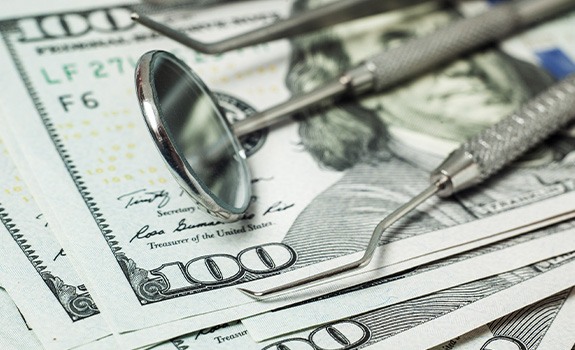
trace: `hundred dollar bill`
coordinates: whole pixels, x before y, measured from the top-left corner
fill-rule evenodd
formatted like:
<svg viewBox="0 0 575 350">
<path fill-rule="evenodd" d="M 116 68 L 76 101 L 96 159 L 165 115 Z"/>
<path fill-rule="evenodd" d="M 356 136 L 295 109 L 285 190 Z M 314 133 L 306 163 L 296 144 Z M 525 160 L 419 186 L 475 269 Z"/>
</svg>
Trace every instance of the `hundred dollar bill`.
<svg viewBox="0 0 575 350">
<path fill-rule="evenodd" d="M 570 287 L 569 283 L 573 283 L 574 259 L 575 255 L 573 253 L 550 259 L 495 276 L 484 279 L 353 317 L 344 319 L 261 343 L 255 343 L 241 323 L 228 323 L 174 339 L 170 343 L 162 344 L 161 350 L 168 349 L 172 346 L 179 350 L 188 349 L 244 349 L 263 350 L 292 349 L 355 349 L 371 348 L 376 349 L 426 349 L 440 344 L 451 337 L 446 334 L 455 334 L 451 338 L 475 328 L 479 322 L 488 323 L 537 301 Z"/>
<path fill-rule="evenodd" d="M 575 302 L 574 289 L 571 288 L 567 297 L 564 301 L 554 317 L 552 325 L 546 332 L 544 337 L 539 344 L 540 349 L 547 349 L 568 348 L 572 345 L 572 349 L 575 348 L 575 329 L 572 321 L 575 314 Z"/>
<path fill-rule="evenodd" d="M 429 297 L 423 305 L 419 304 L 425 298 L 413 300 L 408 307 L 403 310 L 412 321 L 411 325 L 408 330 L 398 332 L 398 328 L 406 329 L 405 325 L 394 324 L 389 326 L 381 324 L 383 319 L 380 315 L 392 316 L 396 310 L 392 307 L 387 310 L 381 310 L 382 314 L 374 313 L 365 315 L 355 321 L 363 321 L 378 333 L 373 335 L 369 343 L 382 347 L 391 348 L 401 346 L 402 342 L 411 344 L 416 348 L 426 348 L 437 345 L 449 338 L 454 338 L 457 332 L 461 333 L 478 327 L 483 320 L 484 324 L 545 297 L 559 292 L 574 282 L 569 265 L 572 265 L 573 253 L 545 261 L 492 278 L 485 279 L 445 291 L 445 296 L 441 292 Z M 532 277 L 539 276 L 549 277 L 538 280 Z M 566 268 L 562 272 L 558 267 L 562 265 Z M 421 310 L 415 310 L 416 306 L 421 306 Z M 538 283 L 550 284 L 544 287 Z M 499 293 L 492 294 L 494 290 L 499 290 Z"/>
<path fill-rule="evenodd" d="M 92 298 L 61 247 L 49 229 L 45 219 L 8 155 L 3 143 L 0 139 L 0 183 L 2 194 L 0 201 L 0 276 L 4 287 L 12 296 L 26 321 L 46 349 L 68 349 L 95 346 L 114 345 L 114 340 L 108 327 Z"/>
<path fill-rule="evenodd" d="M 492 349 L 519 349 L 539 350 L 570 349 L 575 343 L 575 326 L 572 319 L 575 314 L 575 289 L 571 288 L 514 312 L 473 331 L 444 343 L 431 350 L 479 349 L 483 350 Z"/>
<path fill-rule="evenodd" d="M 388 349 L 401 348 L 408 344 L 410 348 L 423 349 L 440 344 L 458 331 L 474 329 L 484 320 L 484 324 L 545 297 L 560 291 L 573 282 L 571 271 L 573 267 L 573 253 L 565 256 L 555 258 L 482 280 L 477 281 L 385 308 L 318 327 L 303 333 L 297 333 L 261 348 L 272 349 L 301 345 L 301 347 L 330 347 L 344 340 L 349 348 L 367 348 Z"/>
<path fill-rule="evenodd" d="M 514 238 L 417 268 L 402 274 L 397 274 L 387 278 L 378 279 L 280 309 L 243 319 L 242 322 L 254 340 L 261 341 L 333 321 L 381 308 L 435 292 L 518 268 L 532 263 L 575 250 L 569 242 L 575 233 L 572 222 Z"/>
<path fill-rule="evenodd" d="M 32 330 L 29 329 L 16 306 L 6 291 L 2 288 L 0 288 L 0 308 L 2 311 L 2 317 L 0 317 L 0 347 L 7 350 L 26 349 L 36 350 L 37 349 L 43 349 L 42 345 Z"/>
<path fill-rule="evenodd" d="M 58 11 L 76 9 L 81 9 L 87 6 L 93 6 L 93 0 L 79 0 L 72 3 L 64 1 L 52 2 L 48 2 L 40 0 L 29 0 L 25 2 L 14 2 L 9 6 L 9 10 L 0 12 L 0 19 L 13 18 L 15 17 L 37 15 L 46 11 Z M 98 2 L 99 6 L 108 6 L 117 4 L 117 0 L 100 0 Z M 125 0 L 123 4 L 138 3 L 138 0 Z"/>
<path fill-rule="evenodd" d="M 489 118 L 498 115 L 491 109 L 509 107 L 488 96 L 506 90 L 480 88 L 480 76 L 487 72 L 502 69 L 510 69 L 510 66 L 496 67 L 500 62 L 487 54 L 482 58 L 481 54 L 467 61 L 459 61 L 443 70 L 431 74 L 388 94 L 374 97 L 363 102 L 366 106 L 379 104 L 378 116 L 389 122 L 390 132 L 402 148 L 396 147 L 405 157 L 423 165 L 429 164 L 429 153 L 421 155 L 407 145 L 421 145 L 438 153 L 451 149 L 453 141 L 460 141 L 492 122 Z M 529 31 L 503 43 L 506 52 L 514 54 L 533 64 L 537 63 L 557 78 L 561 78 L 575 71 L 575 46 L 569 38 L 573 35 L 566 29 L 575 25 L 575 12 Z M 289 308 L 269 315 L 261 315 L 245 320 L 248 329 L 258 340 L 295 330 L 318 322 L 343 316 L 341 308 L 324 308 L 323 312 L 317 313 L 321 306 L 307 310 L 305 305 L 298 306 L 299 314 L 291 313 Z M 563 135 L 523 159 L 517 167 L 537 168 L 557 158 L 557 154 L 562 154 L 575 146 L 573 129 L 566 129 Z M 494 200 L 488 205 L 468 206 L 478 217 L 511 206 L 519 205 L 535 198 L 530 195 L 521 199 L 517 197 L 510 201 L 506 200 L 506 189 L 497 194 L 499 186 L 509 188 L 521 186 L 514 180 L 505 184 L 498 180 L 489 184 L 486 193 L 502 200 Z M 404 22 L 394 28 L 395 41 L 400 41 L 425 30 L 422 22 L 432 26 L 434 22 L 441 22 L 445 13 L 438 13 L 428 21 L 420 20 L 414 23 Z M 478 102 L 476 114 L 468 119 L 460 118 L 454 122 L 459 124 L 455 127 L 449 118 L 457 113 L 468 114 L 462 110 L 474 100 L 483 101 L 485 109 Z M 454 104 L 438 106 L 432 119 L 426 113 L 433 110 L 426 103 L 436 100 L 431 96 L 425 95 L 436 90 L 439 97 L 443 93 L 442 102 Z M 465 2 L 463 9 L 469 14 L 485 9 L 485 2 Z M 339 61 L 358 55 L 352 49 L 339 51 Z M 363 303 L 368 304 L 374 300 L 357 297 L 360 301 L 353 304 L 359 309 Z M 573 154 L 564 157 L 565 164 L 573 164 Z M 357 44 L 357 50 L 365 50 L 373 46 Z M 398 112 L 395 119 L 390 119 L 391 112 L 387 107 Z M 313 55 L 321 56 L 320 50 L 311 47 Z M 398 96 L 405 96 L 404 100 L 398 103 L 392 100 Z M 334 37 L 346 45 L 341 33 Z M 309 66 L 320 59 L 309 57 Z M 382 42 L 387 41 L 385 32 L 379 37 Z M 452 126 L 463 133 L 457 134 L 450 130 Z M 365 30 L 366 21 L 356 24 Z M 342 213 L 335 212 L 332 217 L 336 218 Z M 306 45 L 304 39 L 300 39 L 302 47 Z M 444 108 L 446 113 L 440 113 L 438 108 Z M 460 199 L 466 201 L 466 196 L 461 194 Z M 337 60 L 338 55 L 329 58 Z M 345 191 L 341 185 L 339 192 Z M 371 309 L 365 306 L 364 312 Z M 331 312 L 339 314 L 329 316 Z M 299 321 L 294 323 L 292 317 Z M 398 44 L 389 42 L 391 46 Z M 438 121 L 437 125 L 429 126 Z M 314 124 L 313 118 L 309 123 Z"/>
<path fill-rule="evenodd" d="M 386 127 L 373 112 L 355 103 L 334 109 L 335 117 L 314 117 L 255 135 L 245 143 L 254 180 L 254 201 L 243 221 L 226 225 L 201 212 L 172 179 L 145 130 L 134 93 L 133 68 L 140 54 L 152 49 L 170 50 L 187 62 L 216 90 L 232 121 L 288 98 L 296 86 L 310 86 L 305 80 L 294 81 L 301 55 L 320 53 L 284 40 L 212 57 L 195 53 L 130 22 L 129 15 L 135 6 L 121 5 L 56 12 L 6 19 L 1 22 L 0 79 L 11 86 L 0 98 L 16 141 L 7 146 L 22 150 L 17 162 L 31 170 L 22 176 L 38 184 L 34 193 L 46 210 L 56 215 L 60 230 L 55 230 L 67 253 L 76 261 L 97 304 L 128 348 L 147 345 L 197 329 L 271 309 L 326 292 L 322 286 L 298 295 L 260 304 L 236 291 L 235 286 L 260 287 L 294 279 L 359 257 L 376 223 L 397 206 L 427 186 L 427 165 L 438 160 L 434 155 L 408 158 L 405 153 L 388 152 L 398 140 L 387 137 Z M 463 199 L 429 203 L 385 235 L 374 261 L 365 272 L 485 238 L 569 209 L 575 194 L 572 164 L 566 155 L 490 183 L 490 188 Z M 206 40 L 215 40 L 268 22 L 288 14 L 293 6 L 283 1 L 252 1 L 199 11 L 155 14 L 188 33 Z M 311 143 L 325 138 L 308 127 L 309 122 L 323 120 L 322 134 L 343 126 L 346 132 L 334 132 L 338 141 L 368 140 L 360 132 L 378 132 L 377 141 L 361 145 L 328 145 L 330 151 Z M 410 11 L 385 14 L 376 21 L 395 33 L 394 26 L 416 16 Z M 317 158 L 317 153 L 326 154 L 343 152 L 354 165 L 343 166 Z M 448 10 L 429 15 L 448 22 L 454 15 Z M 367 113 L 368 125 L 357 123 L 357 118 Z M 363 274 L 357 279 L 364 282 L 378 275 Z M 300 71 L 303 79 L 311 69 L 303 66 Z M 327 48 L 328 57 L 343 57 Z M 336 281 L 338 289 L 349 282 Z M 514 103 L 496 113 L 516 107 Z"/>
</svg>

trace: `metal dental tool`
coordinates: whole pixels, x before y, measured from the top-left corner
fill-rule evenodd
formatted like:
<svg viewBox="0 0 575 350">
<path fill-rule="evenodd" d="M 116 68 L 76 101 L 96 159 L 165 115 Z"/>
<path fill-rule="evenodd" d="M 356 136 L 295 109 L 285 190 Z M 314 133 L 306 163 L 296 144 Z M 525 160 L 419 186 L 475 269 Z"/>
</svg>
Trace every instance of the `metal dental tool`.
<svg viewBox="0 0 575 350">
<path fill-rule="evenodd" d="M 481 15 L 460 20 L 431 34 L 411 40 L 400 46 L 375 55 L 332 81 L 316 89 L 292 98 L 285 102 L 245 119 L 239 129 L 246 134 L 269 125 L 280 119 L 321 103 L 328 103 L 346 96 L 356 96 L 371 92 L 381 91 L 394 86 L 408 79 L 419 75 L 439 65 L 487 44 L 495 42 L 507 37 L 525 27 L 561 13 L 571 8 L 575 8 L 575 0 L 522 0 L 499 5 Z"/>
<path fill-rule="evenodd" d="M 430 35 L 410 41 L 399 47 L 377 55 L 327 85 L 230 125 L 207 86 L 189 67 L 169 53 L 161 51 L 152 51 L 142 56 L 136 70 L 136 86 L 142 112 L 158 148 L 170 170 L 184 190 L 203 208 L 221 220 L 232 221 L 241 218 L 248 206 L 251 198 L 251 182 L 244 152 L 237 138 L 277 122 L 282 117 L 329 99 L 346 94 L 355 95 L 372 90 L 382 90 L 478 47 L 505 37 L 522 27 L 575 7 L 575 0 L 524 0 L 498 6 L 479 16 L 461 20 Z"/>
<path fill-rule="evenodd" d="M 445 198 L 456 192 L 482 182 L 529 149 L 560 128 L 575 117 L 575 74 L 572 74 L 525 104 L 517 111 L 501 121 L 477 134 L 449 155 L 440 166 L 431 173 L 431 185 L 407 203 L 398 208 L 378 224 L 373 232 L 364 254 L 360 259 L 332 269 L 269 289 L 257 292 L 241 288 L 238 289 L 253 298 L 263 298 L 277 295 L 289 289 L 308 284 L 353 269 L 367 265 L 371 259 L 385 230 L 414 209 L 420 204 L 435 194 Z"/>
<path fill-rule="evenodd" d="M 317 89 L 293 97 L 285 102 L 242 120 L 240 124 L 234 127 L 236 132 L 247 134 L 274 123 L 278 120 L 321 103 L 327 104 L 345 96 L 357 96 L 365 93 L 383 90 L 427 71 L 434 67 L 487 44 L 501 40 L 525 27 L 575 8 L 575 0 L 521 0 L 499 5 L 478 16 L 460 20 L 433 33 L 410 41 L 399 47 L 385 51 L 369 58 L 359 65 Z M 189 38 L 181 33 L 170 29 L 162 33 L 186 45 L 191 43 Z M 142 15 L 134 19 L 151 26 L 157 30 L 166 26 L 149 22 Z M 330 13 L 321 9 L 318 18 L 331 18 Z M 268 29 L 269 34 L 264 40 L 275 39 L 274 30 Z M 388 3 L 387 1 L 376 0 L 372 5 Z M 352 1 L 340 1 L 332 4 L 348 4 Z M 239 42 L 246 39 L 240 37 L 229 41 Z M 359 11 L 365 11 L 366 6 L 359 6 Z"/>
<path fill-rule="evenodd" d="M 246 210 L 251 200 L 251 181 L 244 150 L 213 95 L 200 78 L 184 63 L 168 52 L 162 51 L 152 51 L 143 55 L 138 62 L 135 75 L 137 94 L 145 121 L 159 151 L 168 167 L 180 185 L 196 202 L 200 208 L 224 221 L 233 221 L 239 219 Z"/>
<path fill-rule="evenodd" d="M 244 47 L 258 44 L 282 38 L 298 35 L 351 20 L 364 17 L 382 12 L 389 11 L 419 4 L 430 0 L 340 0 L 293 16 L 284 20 L 279 20 L 269 25 L 217 42 L 207 43 L 192 39 L 183 33 L 141 14 L 133 13 L 131 19 L 196 51 L 209 54 L 217 54 Z"/>
</svg>

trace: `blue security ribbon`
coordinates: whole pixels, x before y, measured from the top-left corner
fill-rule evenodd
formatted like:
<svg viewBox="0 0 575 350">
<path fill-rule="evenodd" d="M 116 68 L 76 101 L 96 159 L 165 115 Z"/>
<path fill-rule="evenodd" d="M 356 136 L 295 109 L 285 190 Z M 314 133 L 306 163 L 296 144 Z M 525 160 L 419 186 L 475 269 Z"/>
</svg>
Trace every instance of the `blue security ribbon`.
<svg viewBox="0 0 575 350">
<path fill-rule="evenodd" d="M 571 74 L 575 72 L 575 62 L 562 50 L 558 48 L 553 48 L 548 50 L 538 51 L 537 50 L 536 54 L 540 61 L 541 66 L 545 68 L 554 78 L 558 79 L 562 79 Z"/>
</svg>

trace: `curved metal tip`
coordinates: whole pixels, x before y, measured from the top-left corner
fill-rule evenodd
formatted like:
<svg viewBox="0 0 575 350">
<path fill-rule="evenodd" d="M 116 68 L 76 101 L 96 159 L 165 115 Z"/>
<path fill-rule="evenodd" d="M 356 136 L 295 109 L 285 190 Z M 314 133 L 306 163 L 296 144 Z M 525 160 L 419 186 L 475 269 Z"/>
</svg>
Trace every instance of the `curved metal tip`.
<svg viewBox="0 0 575 350">
<path fill-rule="evenodd" d="M 130 18 L 135 21 L 138 21 L 139 19 L 140 18 L 138 13 L 134 12 L 132 14 L 131 12 Z"/>
<path fill-rule="evenodd" d="M 254 291 L 242 288 L 237 288 L 243 293 L 255 299 L 259 300 L 280 295 L 296 289 L 300 289 L 310 286 L 310 284 L 351 270 L 357 268 L 362 267 L 368 264 L 372 258 L 384 231 L 400 219 L 406 215 L 427 199 L 438 192 L 443 185 L 443 181 L 438 181 L 430 186 L 422 192 L 384 218 L 376 227 L 371 235 L 370 240 L 362 257 L 349 263 L 329 269 L 325 271 L 315 274 L 262 291 Z"/>
<path fill-rule="evenodd" d="M 243 288 L 237 288 L 239 291 L 248 296 L 256 299 L 260 299 L 264 297 L 265 295 L 261 292 L 257 292 Z"/>
</svg>

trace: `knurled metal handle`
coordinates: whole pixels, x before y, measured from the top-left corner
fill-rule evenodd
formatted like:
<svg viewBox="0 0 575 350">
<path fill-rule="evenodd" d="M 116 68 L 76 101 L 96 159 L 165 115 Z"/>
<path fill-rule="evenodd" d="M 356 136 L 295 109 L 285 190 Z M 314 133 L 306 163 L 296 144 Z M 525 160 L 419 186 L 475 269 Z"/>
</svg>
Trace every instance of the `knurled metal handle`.
<svg viewBox="0 0 575 350">
<path fill-rule="evenodd" d="M 575 73 L 548 89 L 523 105 L 515 112 L 499 122 L 474 136 L 449 155 L 431 174 L 431 182 L 438 187 L 438 195 L 445 198 L 456 192 L 481 182 L 510 162 L 563 126 L 569 121 L 575 118 Z"/>
<path fill-rule="evenodd" d="M 372 87 L 376 90 L 381 90 L 394 85 L 408 78 L 419 75 L 442 63 L 447 62 L 457 56 L 487 44 L 498 41 L 509 36 L 520 29 L 533 23 L 558 14 L 570 8 L 575 8 L 575 0 L 524 0 L 496 6 L 483 14 L 457 21 L 426 36 L 411 40 L 403 45 L 393 49 L 387 50 L 368 59 L 364 66 L 372 72 Z"/>
<path fill-rule="evenodd" d="M 478 181 L 481 181 L 493 174 L 551 134 L 555 132 L 575 117 L 575 74 L 573 74 L 532 99 L 511 115 L 491 127 L 485 129 L 460 147 L 465 151 L 470 154 L 474 162 L 478 165 L 480 173 Z"/>
</svg>

